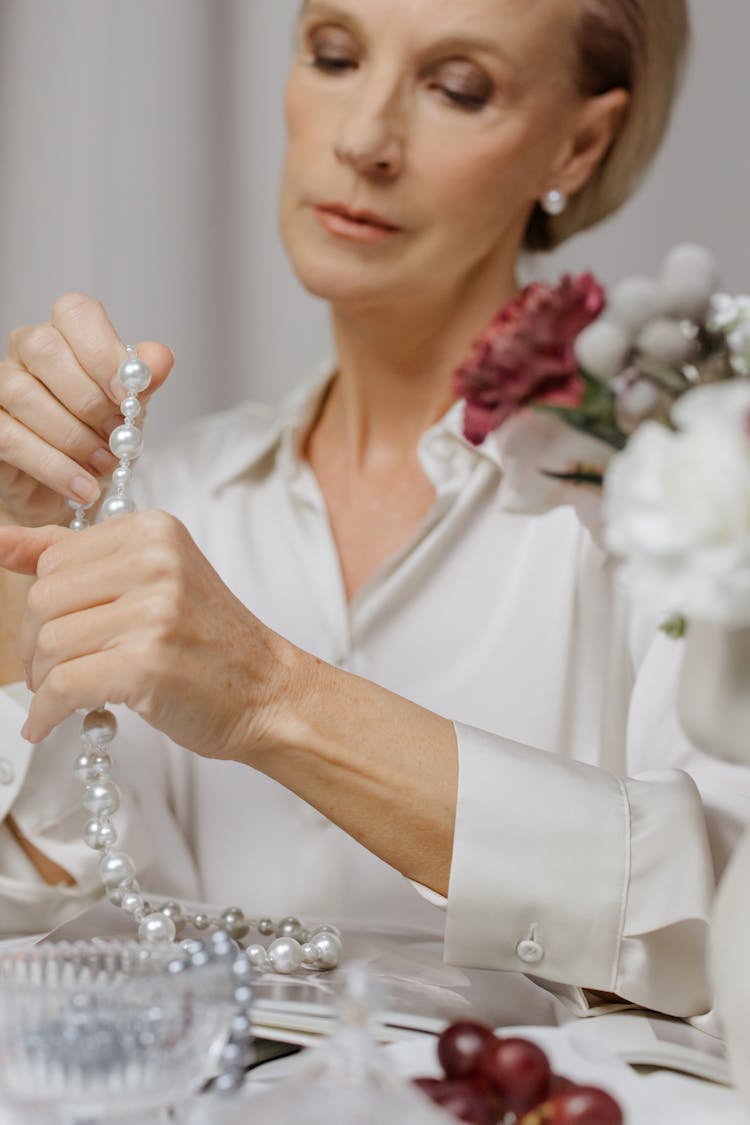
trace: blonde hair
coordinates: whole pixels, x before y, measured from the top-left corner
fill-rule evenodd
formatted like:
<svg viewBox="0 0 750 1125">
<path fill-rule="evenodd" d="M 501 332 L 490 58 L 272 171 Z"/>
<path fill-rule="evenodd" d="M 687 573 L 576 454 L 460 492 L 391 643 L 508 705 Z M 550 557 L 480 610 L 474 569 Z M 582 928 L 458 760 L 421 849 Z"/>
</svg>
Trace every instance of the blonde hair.
<svg viewBox="0 0 750 1125">
<path fill-rule="evenodd" d="M 571 199 L 565 213 L 553 219 L 537 206 L 526 229 L 525 246 L 531 250 L 548 250 L 610 215 L 630 197 L 658 150 L 667 129 L 680 82 L 690 40 L 690 26 L 686 0 L 583 0 L 577 35 L 579 92 L 586 98 L 617 88 L 627 89 L 631 97 L 623 124 L 603 160 L 583 188 Z"/>
</svg>

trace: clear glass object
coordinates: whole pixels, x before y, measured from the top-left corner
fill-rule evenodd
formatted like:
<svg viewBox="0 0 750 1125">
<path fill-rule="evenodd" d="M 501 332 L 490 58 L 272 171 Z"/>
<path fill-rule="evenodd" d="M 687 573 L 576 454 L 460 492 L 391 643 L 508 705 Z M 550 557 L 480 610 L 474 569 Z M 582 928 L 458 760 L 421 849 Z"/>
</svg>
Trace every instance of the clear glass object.
<svg viewBox="0 0 750 1125">
<path fill-rule="evenodd" d="M 28 1114 L 41 1113 L 45 1122 L 54 1120 L 69 1125 L 91 1125 L 120 1120 L 160 1120 L 159 1110 L 181 1105 L 213 1071 L 233 1014 L 231 975 L 225 962 L 210 961 L 196 967 L 174 947 L 159 952 L 135 943 L 47 943 L 0 956 L 0 1093 L 15 1107 Z"/>
</svg>

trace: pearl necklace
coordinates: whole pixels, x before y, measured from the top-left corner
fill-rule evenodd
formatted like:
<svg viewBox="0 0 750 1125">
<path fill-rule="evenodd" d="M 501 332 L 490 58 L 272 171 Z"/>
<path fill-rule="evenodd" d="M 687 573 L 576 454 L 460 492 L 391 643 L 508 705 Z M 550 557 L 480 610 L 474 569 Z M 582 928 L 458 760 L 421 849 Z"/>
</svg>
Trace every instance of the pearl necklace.
<svg viewBox="0 0 750 1125">
<path fill-rule="evenodd" d="M 190 925 L 197 931 L 219 931 L 238 942 L 254 929 L 262 936 L 275 938 L 266 949 L 260 942 L 247 946 L 248 961 L 255 967 L 289 975 L 301 968 L 313 971 L 331 970 L 339 964 L 343 949 L 340 931 L 333 925 L 321 925 L 308 932 L 296 917 L 289 916 L 276 923 L 269 918 L 252 919 L 233 906 L 217 916 L 190 911 L 174 900 L 154 908 L 143 896 L 132 860 L 123 850 L 116 850 L 117 834 L 111 818 L 120 806 L 120 791 L 111 777 L 112 763 L 109 750 L 118 730 L 114 713 L 104 708 L 88 712 L 82 723 L 82 750 L 74 762 L 74 772 L 84 786 L 83 803 L 90 816 L 84 827 L 83 838 L 88 847 L 101 853 L 99 870 L 108 900 L 136 921 L 140 941 L 155 946 L 169 945 Z M 108 445 L 119 463 L 112 476 L 112 491 L 101 505 L 98 522 L 136 511 L 128 490 L 132 477 L 132 466 L 143 450 L 143 434 L 135 423 L 142 409 L 138 396 L 151 385 L 151 371 L 130 346 L 127 360 L 121 365 L 117 377 L 127 393 L 120 406 L 124 422 L 112 432 Z M 87 507 L 70 500 L 74 513 L 70 527 L 77 532 L 88 527 Z"/>
</svg>

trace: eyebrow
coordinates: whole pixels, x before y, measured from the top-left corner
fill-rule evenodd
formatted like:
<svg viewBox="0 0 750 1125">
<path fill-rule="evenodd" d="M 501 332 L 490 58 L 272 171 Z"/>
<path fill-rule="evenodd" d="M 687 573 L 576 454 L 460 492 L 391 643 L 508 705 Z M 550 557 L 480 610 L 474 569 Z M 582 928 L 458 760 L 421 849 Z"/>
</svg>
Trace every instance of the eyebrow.
<svg viewBox="0 0 750 1125">
<path fill-rule="evenodd" d="M 492 55 L 506 63 L 510 61 L 500 45 L 494 40 L 469 34 L 465 35 L 453 33 L 431 44 L 429 49 L 431 54 L 446 51 L 462 52 L 468 50 L 472 50 Z M 300 19 L 311 9 L 324 18 L 331 18 L 360 32 L 364 31 L 362 25 L 356 16 L 333 3 L 329 3 L 324 0 L 304 0 L 300 14 Z"/>
</svg>

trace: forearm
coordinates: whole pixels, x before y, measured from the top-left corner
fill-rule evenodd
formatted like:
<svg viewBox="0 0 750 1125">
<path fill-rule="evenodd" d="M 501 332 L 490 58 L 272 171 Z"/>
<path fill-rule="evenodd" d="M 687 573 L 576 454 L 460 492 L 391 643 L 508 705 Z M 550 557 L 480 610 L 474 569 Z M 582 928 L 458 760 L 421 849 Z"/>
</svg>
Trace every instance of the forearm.
<svg viewBox="0 0 750 1125">
<path fill-rule="evenodd" d="M 452 723 L 378 686 L 300 653 L 292 687 L 293 708 L 278 725 L 282 736 L 248 753 L 246 761 L 303 798 L 370 850 L 406 876 L 442 894 L 447 893 L 453 843 L 458 773 L 456 740 Z"/>
</svg>

